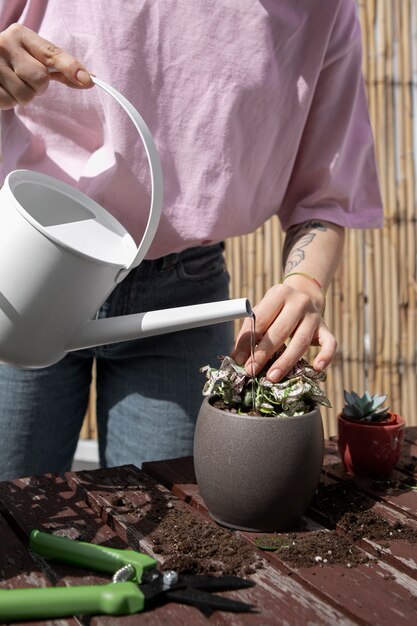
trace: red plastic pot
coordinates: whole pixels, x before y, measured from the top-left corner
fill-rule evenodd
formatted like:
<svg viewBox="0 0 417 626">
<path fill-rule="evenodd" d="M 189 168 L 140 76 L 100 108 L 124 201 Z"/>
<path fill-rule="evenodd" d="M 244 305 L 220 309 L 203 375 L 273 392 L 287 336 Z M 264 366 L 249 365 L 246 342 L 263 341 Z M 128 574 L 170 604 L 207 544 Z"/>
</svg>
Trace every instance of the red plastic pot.
<svg viewBox="0 0 417 626">
<path fill-rule="evenodd" d="M 342 414 L 338 414 L 339 452 L 346 472 L 364 477 L 377 477 L 389 475 L 393 470 L 399 458 L 404 439 L 405 420 L 402 416 L 389 412 L 389 421 L 376 423 L 358 422 L 345 418 Z"/>
</svg>

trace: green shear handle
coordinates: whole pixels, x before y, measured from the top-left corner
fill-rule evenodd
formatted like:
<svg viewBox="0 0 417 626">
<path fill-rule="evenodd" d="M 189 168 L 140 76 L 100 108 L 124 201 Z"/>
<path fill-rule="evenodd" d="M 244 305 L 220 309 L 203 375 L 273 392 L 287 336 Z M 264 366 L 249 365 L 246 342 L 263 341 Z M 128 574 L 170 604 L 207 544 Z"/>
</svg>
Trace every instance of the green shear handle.
<svg viewBox="0 0 417 626">
<path fill-rule="evenodd" d="M 145 599 L 137 584 L 133 582 L 124 582 L 99 585 L 64 587 L 59 587 L 0 590 L 0 619 L 2 623 L 6 621 L 27 620 L 72 616 L 76 614 L 101 614 L 116 615 L 131 614 L 142 611 L 145 603 Z"/>
<path fill-rule="evenodd" d="M 133 580 L 140 584 L 143 571 L 154 567 L 158 564 L 155 559 L 145 554 L 126 549 L 118 549 L 87 543 L 53 535 L 33 529 L 30 535 L 29 546 L 32 551 L 44 557 L 74 565 L 91 570 L 112 574 L 126 565 L 132 565 L 135 569 L 135 576 Z"/>
</svg>

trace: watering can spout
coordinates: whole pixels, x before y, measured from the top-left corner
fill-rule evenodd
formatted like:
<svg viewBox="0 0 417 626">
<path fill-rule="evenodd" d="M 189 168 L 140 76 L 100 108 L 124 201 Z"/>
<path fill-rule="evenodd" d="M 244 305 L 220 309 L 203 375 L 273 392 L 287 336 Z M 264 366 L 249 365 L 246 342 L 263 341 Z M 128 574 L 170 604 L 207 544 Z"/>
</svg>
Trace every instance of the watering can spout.
<svg viewBox="0 0 417 626">
<path fill-rule="evenodd" d="M 86 322 L 72 338 L 66 348 L 67 352 L 86 348 L 157 335 L 229 321 L 253 315 L 251 305 L 246 298 L 223 301 L 166 309 L 111 318 L 97 319 Z"/>
</svg>

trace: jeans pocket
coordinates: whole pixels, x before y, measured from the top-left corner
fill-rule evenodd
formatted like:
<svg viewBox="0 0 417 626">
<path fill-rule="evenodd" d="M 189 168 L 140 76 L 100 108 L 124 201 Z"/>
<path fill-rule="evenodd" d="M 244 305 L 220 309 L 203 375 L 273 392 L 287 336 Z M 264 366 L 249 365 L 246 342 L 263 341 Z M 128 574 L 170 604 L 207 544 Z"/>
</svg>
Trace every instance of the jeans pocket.
<svg viewBox="0 0 417 626">
<path fill-rule="evenodd" d="M 180 280 L 193 281 L 201 281 L 218 275 L 223 273 L 227 273 L 223 252 L 224 248 L 223 244 L 217 244 L 208 246 L 190 249 L 181 254 L 176 265 L 177 274 Z"/>
</svg>

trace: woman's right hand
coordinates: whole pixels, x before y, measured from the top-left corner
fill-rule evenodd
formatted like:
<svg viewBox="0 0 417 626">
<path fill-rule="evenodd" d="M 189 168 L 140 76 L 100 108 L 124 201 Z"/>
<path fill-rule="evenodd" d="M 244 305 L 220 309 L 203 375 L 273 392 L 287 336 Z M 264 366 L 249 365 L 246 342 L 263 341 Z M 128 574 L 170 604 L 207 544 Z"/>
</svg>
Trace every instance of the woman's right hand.
<svg viewBox="0 0 417 626">
<path fill-rule="evenodd" d="M 72 88 L 84 88 L 93 86 L 90 74 L 83 64 L 68 53 L 21 24 L 13 24 L 0 33 L 0 109 L 6 110 L 14 107 L 18 104 L 27 104 L 35 97 L 45 92 L 51 80 L 59 81 Z M 56 70 L 51 74 L 52 69 Z"/>
</svg>

